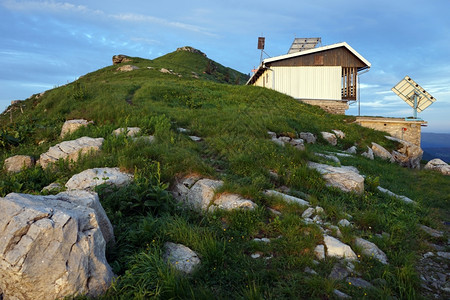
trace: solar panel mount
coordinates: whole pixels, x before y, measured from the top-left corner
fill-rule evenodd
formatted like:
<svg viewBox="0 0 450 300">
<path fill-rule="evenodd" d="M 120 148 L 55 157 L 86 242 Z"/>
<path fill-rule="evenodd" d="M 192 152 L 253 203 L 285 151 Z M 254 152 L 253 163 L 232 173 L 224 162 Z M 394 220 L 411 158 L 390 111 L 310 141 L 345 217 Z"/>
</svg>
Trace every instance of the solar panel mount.
<svg viewBox="0 0 450 300">
<path fill-rule="evenodd" d="M 299 52 L 312 49 L 316 47 L 318 45 L 316 44 L 321 44 L 321 38 L 295 38 L 288 52 L 288 54 Z"/>
</svg>

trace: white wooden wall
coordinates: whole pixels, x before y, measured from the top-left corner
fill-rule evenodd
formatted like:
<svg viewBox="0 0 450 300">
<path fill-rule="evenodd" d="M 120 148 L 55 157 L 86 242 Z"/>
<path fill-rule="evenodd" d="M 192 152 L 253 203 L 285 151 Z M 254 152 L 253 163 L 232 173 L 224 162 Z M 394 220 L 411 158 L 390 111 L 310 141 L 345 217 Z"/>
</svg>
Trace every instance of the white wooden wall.
<svg viewBox="0 0 450 300">
<path fill-rule="evenodd" d="M 278 91 L 299 99 L 312 99 L 335 100 L 341 100 L 342 76 L 341 66 L 328 66 L 326 67 L 272 67 L 272 71 L 267 69 L 258 79 L 254 84 L 258 86 L 263 86 L 267 88 L 272 88 Z"/>
</svg>

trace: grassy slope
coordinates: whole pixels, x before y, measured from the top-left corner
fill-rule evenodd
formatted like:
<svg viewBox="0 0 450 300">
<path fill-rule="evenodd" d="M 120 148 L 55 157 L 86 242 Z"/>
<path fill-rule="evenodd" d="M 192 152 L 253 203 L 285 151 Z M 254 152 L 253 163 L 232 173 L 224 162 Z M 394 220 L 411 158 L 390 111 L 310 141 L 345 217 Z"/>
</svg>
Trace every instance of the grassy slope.
<svg viewBox="0 0 450 300">
<path fill-rule="evenodd" d="M 361 236 L 375 242 L 387 253 L 390 265 L 384 266 L 364 256 L 357 268 L 367 280 L 381 278 L 386 281 L 366 296 L 374 299 L 394 297 L 419 297 L 419 283 L 414 271 L 415 255 L 428 247 L 420 242 L 424 237 L 416 228 L 418 222 L 438 228 L 442 218 L 448 219 L 449 179 L 432 172 L 407 170 L 379 160 L 371 161 L 360 157 L 342 160 L 343 164 L 357 166 L 363 174 L 368 175 L 366 192 L 361 196 L 326 188 L 320 176 L 306 167 L 307 160 L 318 160 L 311 152 L 335 149 L 319 138 L 319 143 L 302 152 L 290 147 L 280 148 L 268 139 L 267 130 L 294 136 L 301 131 L 309 131 L 319 135 L 320 131 L 343 130 L 348 136 L 339 142 L 337 148 L 344 149 L 357 143 L 360 153 L 373 141 L 390 148 L 396 146 L 383 138 L 385 134 L 351 124 L 351 117 L 330 115 L 318 108 L 296 102 L 290 97 L 263 88 L 223 84 L 227 82 L 246 81 L 244 75 L 215 63 L 217 71 L 204 75 L 209 60 L 199 54 L 174 52 L 154 60 L 134 58 L 132 64 L 141 68 L 131 72 L 117 72 L 117 66 L 110 66 L 86 75 L 75 82 L 46 92 L 44 97 L 27 99 L 23 114 L 17 109 L 13 112 L 14 124 L 9 124 L 9 115 L 1 116 L 3 149 L 1 159 L 14 154 L 29 154 L 37 156 L 59 141 L 58 134 L 65 119 L 82 118 L 95 121 L 95 125 L 80 130 L 65 139 L 88 136 L 105 138 L 103 151 L 92 158 L 85 158 L 73 166 L 61 161 L 52 173 L 36 167 L 13 176 L 2 173 L 0 177 L 0 195 L 13 191 L 38 193 L 42 187 L 54 181 L 64 182 L 72 175 L 90 167 L 117 166 L 136 173 L 136 183 L 125 189 L 113 192 L 99 191 L 104 206 L 115 227 L 118 245 L 108 250 L 108 259 L 121 280 L 108 292 L 107 298 L 143 298 L 152 296 L 169 297 L 222 298 L 333 298 L 332 289 L 337 288 L 358 298 L 365 292 L 326 278 L 335 260 L 327 260 L 316 266 L 312 263 L 314 246 L 321 242 L 322 236 L 317 226 L 303 224 L 300 217 L 304 208 L 263 196 L 262 190 L 287 185 L 294 193 L 307 193 L 312 203 L 324 207 L 327 213 L 326 220 L 334 224 L 349 213 L 354 217 L 355 228 L 343 230 L 343 241 L 352 244 L 354 236 Z M 174 205 L 165 189 L 175 176 L 193 172 L 225 180 L 224 190 L 237 192 L 255 201 L 261 207 L 253 212 L 221 212 L 205 216 L 185 211 Z M 183 243 L 198 252 L 202 259 L 201 269 L 190 278 L 181 278 L 162 262 L 160 252 L 165 241 Z M 140 126 L 144 132 L 158 137 L 155 144 L 132 143 L 124 137 L 115 138 L 109 133 L 119 126 Z M 378 180 L 386 188 L 414 199 L 420 204 L 412 207 L 375 191 Z M 205 140 L 201 143 L 195 143 L 175 130 L 182 126 Z M 275 238 L 271 244 L 263 246 L 251 241 L 255 237 Z M 283 211 L 282 217 L 277 217 L 264 210 L 265 205 Z M 258 251 L 271 260 L 253 260 L 248 255 Z M 314 277 L 303 272 L 307 265 L 320 273 Z M 182 76 L 160 73 L 159 68 L 171 69 Z M 390 238 L 377 238 L 376 233 L 389 232 Z M 278 172 L 278 180 L 271 177 L 268 170 Z M 200 79 L 192 78 L 193 72 L 199 75 Z M 17 139 L 8 143 L 7 136 Z"/>
</svg>

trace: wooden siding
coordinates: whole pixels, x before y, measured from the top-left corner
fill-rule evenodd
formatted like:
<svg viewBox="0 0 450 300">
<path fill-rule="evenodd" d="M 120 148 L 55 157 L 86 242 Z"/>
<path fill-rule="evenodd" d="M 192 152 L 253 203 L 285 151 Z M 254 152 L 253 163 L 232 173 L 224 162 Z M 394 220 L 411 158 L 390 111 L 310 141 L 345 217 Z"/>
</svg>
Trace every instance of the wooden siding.
<svg viewBox="0 0 450 300">
<path fill-rule="evenodd" d="M 346 48 L 344 47 L 338 47 L 340 48 L 331 49 L 309 54 L 295 57 L 273 62 L 267 64 L 267 66 L 276 67 L 287 66 L 285 67 L 300 66 L 334 66 L 351 67 L 355 67 L 359 69 L 367 66 L 357 57 Z"/>
</svg>

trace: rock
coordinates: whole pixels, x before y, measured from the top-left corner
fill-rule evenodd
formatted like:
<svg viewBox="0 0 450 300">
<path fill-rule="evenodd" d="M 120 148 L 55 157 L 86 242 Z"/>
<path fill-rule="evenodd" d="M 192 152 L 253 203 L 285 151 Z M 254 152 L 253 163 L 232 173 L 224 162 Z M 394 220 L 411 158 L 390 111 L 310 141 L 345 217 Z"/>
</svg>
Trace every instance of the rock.
<svg viewBox="0 0 450 300">
<path fill-rule="evenodd" d="M 315 217 L 312 219 L 314 223 L 318 224 L 322 224 L 323 223 L 321 217 L 319 215 L 315 215 L 317 216 L 313 216 Z"/>
<path fill-rule="evenodd" d="M 328 132 L 321 132 L 323 138 L 330 144 L 334 146 L 338 145 L 337 144 L 337 140 L 336 135 Z"/>
<path fill-rule="evenodd" d="M 339 164 L 340 164 L 340 160 L 335 156 L 334 155 L 330 155 L 319 153 L 313 153 L 317 156 L 319 156 L 327 159 L 328 160 L 335 162 Z"/>
<path fill-rule="evenodd" d="M 273 214 L 279 216 L 281 215 L 281 212 L 277 210 L 270 208 L 267 209 Z"/>
<path fill-rule="evenodd" d="M 304 140 L 308 143 L 313 144 L 315 144 L 317 139 L 315 135 L 309 132 L 301 132 L 300 134 L 300 138 Z"/>
<path fill-rule="evenodd" d="M 206 54 L 199 50 L 189 46 L 185 46 L 183 47 L 177 48 L 177 52 L 181 51 L 185 51 L 193 53 L 201 54 L 202 56 L 206 57 Z"/>
<path fill-rule="evenodd" d="M 445 252 L 439 251 L 438 253 L 437 251 L 437 256 L 447 259 L 450 259 L 450 252 Z"/>
<path fill-rule="evenodd" d="M 374 160 L 374 153 L 372 149 L 368 147 L 366 148 L 369 149 L 365 152 L 361 154 L 362 156 L 367 158 L 371 160 Z"/>
<path fill-rule="evenodd" d="M 357 147 L 355 146 L 353 146 L 344 151 L 351 154 L 356 154 L 357 152 Z"/>
<path fill-rule="evenodd" d="M 191 274 L 200 263 L 200 260 L 197 254 L 189 248 L 181 244 L 177 244 L 170 242 L 166 242 L 164 245 L 165 251 L 163 255 L 164 259 L 173 267 L 179 271 L 187 274 Z"/>
<path fill-rule="evenodd" d="M 333 186 L 338 188 L 345 192 L 349 192 L 364 193 L 364 177 L 360 175 L 352 169 L 346 168 L 345 166 L 341 167 L 333 167 L 328 165 L 311 162 L 308 162 L 308 167 L 316 170 L 320 173 L 327 183 L 328 186 Z"/>
<path fill-rule="evenodd" d="M 344 139 L 345 137 L 345 133 L 343 131 L 339 130 L 332 130 L 337 137 L 341 139 Z"/>
<path fill-rule="evenodd" d="M 272 136 L 271 141 L 279 145 L 284 147 L 285 143 L 281 140 L 275 137 L 273 137 Z"/>
<path fill-rule="evenodd" d="M 187 204 L 190 208 L 201 211 L 201 210 L 206 211 L 214 197 L 215 191 L 223 185 L 223 181 L 208 179 L 202 179 L 198 176 L 194 175 L 190 175 L 177 181 L 173 189 L 172 193 L 175 199 L 180 202 Z"/>
<path fill-rule="evenodd" d="M 327 151 L 328 154 L 341 157 L 353 157 L 353 155 L 345 153 L 335 152 L 331 152 Z"/>
<path fill-rule="evenodd" d="M 117 68 L 117 70 L 123 72 L 127 72 L 139 69 L 139 67 L 132 65 L 124 65 L 122 66 Z"/>
<path fill-rule="evenodd" d="M 177 131 L 181 133 L 186 133 L 190 132 L 190 130 L 183 128 L 179 127 L 178 126 Z"/>
<path fill-rule="evenodd" d="M 348 277 L 346 281 L 349 284 L 359 288 L 373 288 L 374 286 L 370 283 L 360 278 L 352 277 Z"/>
<path fill-rule="evenodd" d="M 315 213 L 315 209 L 311 207 L 307 208 L 302 214 L 302 218 L 309 218 Z"/>
<path fill-rule="evenodd" d="M 165 68 L 161 68 L 160 71 L 162 73 L 171 74 L 173 73 L 169 70 Z"/>
<path fill-rule="evenodd" d="M 424 169 L 434 170 L 440 172 L 445 175 L 450 175 L 450 165 L 440 159 L 436 158 L 431 160 L 425 165 Z"/>
<path fill-rule="evenodd" d="M 315 209 L 315 213 L 318 214 L 324 214 L 325 212 L 323 208 L 319 206 L 316 206 Z"/>
<path fill-rule="evenodd" d="M 31 168 L 35 165 L 35 161 L 33 157 L 25 155 L 16 155 L 5 159 L 4 164 L 4 169 L 8 172 L 13 173 L 17 173 L 21 171 L 23 169 Z"/>
<path fill-rule="evenodd" d="M 391 154 L 385 148 L 380 145 L 376 143 L 372 142 L 372 149 L 374 156 L 381 158 L 385 160 L 389 160 L 389 161 L 393 162 L 393 158 Z"/>
<path fill-rule="evenodd" d="M 79 156 L 92 152 L 99 151 L 102 145 L 104 140 L 103 138 L 98 138 L 82 137 L 75 140 L 65 141 L 54 146 L 49 148 L 49 150 L 45 153 L 41 154 L 38 163 L 40 165 L 44 168 L 47 168 L 49 164 L 54 163 L 60 159 L 68 159 L 73 161 L 77 161 Z"/>
<path fill-rule="evenodd" d="M 145 142 L 150 144 L 154 142 L 155 141 L 155 137 L 150 135 L 151 136 L 144 136 L 132 137 L 132 140 L 135 142 Z"/>
<path fill-rule="evenodd" d="M 251 254 L 251 257 L 254 259 L 260 258 L 261 256 L 262 255 L 258 253 L 255 253 Z"/>
<path fill-rule="evenodd" d="M 112 58 L 113 65 L 116 65 L 121 63 L 133 61 L 130 58 L 124 55 L 114 55 Z"/>
<path fill-rule="evenodd" d="M 336 289 L 334 289 L 333 292 L 336 296 L 337 297 L 341 299 L 350 299 L 352 298 L 348 295 Z"/>
<path fill-rule="evenodd" d="M 45 186 L 41 191 L 41 193 L 46 192 L 58 191 L 63 190 L 63 186 L 61 184 L 54 182 L 49 185 Z"/>
<path fill-rule="evenodd" d="M 423 150 L 418 146 L 412 143 L 396 138 L 388 136 L 384 136 L 388 139 L 399 143 L 403 146 L 397 151 L 393 152 L 393 156 L 394 160 L 402 166 L 410 168 L 415 168 L 419 169 L 421 160 L 423 155 Z"/>
<path fill-rule="evenodd" d="M 341 219 L 338 223 L 339 226 L 344 227 L 351 226 L 351 224 L 348 220 L 344 219 Z"/>
<path fill-rule="evenodd" d="M 348 259 L 349 260 L 355 260 L 358 258 L 357 257 L 353 250 L 348 246 L 332 236 L 324 235 L 324 242 L 327 250 L 326 252 L 327 256 L 329 256 Z"/>
<path fill-rule="evenodd" d="M 283 199 L 285 201 L 289 203 L 296 203 L 302 205 L 308 206 L 310 205 L 308 201 L 292 196 L 273 190 L 266 190 L 264 193 L 265 195 L 270 196 L 279 197 Z"/>
<path fill-rule="evenodd" d="M 440 238 L 444 235 L 442 231 L 440 231 L 436 230 L 424 225 L 419 225 L 420 230 L 421 229 L 429 235 L 436 238 Z"/>
<path fill-rule="evenodd" d="M 125 134 L 130 137 L 133 137 L 140 133 L 141 129 L 138 127 L 129 127 L 125 128 L 118 128 L 111 133 L 115 136 L 118 136 L 122 134 Z"/>
<path fill-rule="evenodd" d="M 305 267 L 304 272 L 312 275 L 318 275 L 318 273 L 312 269 L 308 267 Z"/>
<path fill-rule="evenodd" d="M 346 278 L 350 273 L 348 269 L 340 262 L 336 263 L 335 263 L 332 269 L 330 274 L 329 274 L 328 278 L 334 280 L 342 280 Z"/>
<path fill-rule="evenodd" d="M 383 188 L 380 186 L 377 187 L 378 190 L 391 196 L 399 199 L 405 202 L 406 203 L 416 203 L 413 200 L 407 197 L 402 195 L 398 195 L 388 190 Z"/>
<path fill-rule="evenodd" d="M 299 150 L 303 151 L 305 150 L 304 141 L 303 139 L 291 139 L 289 142 L 290 144 Z"/>
<path fill-rule="evenodd" d="M 202 141 L 202 138 L 197 136 L 189 136 L 190 139 L 195 142 L 199 142 Z"/>
<path fill-rule="evenodd" d="M 375 258 L 383 264 L 388 264 L 388 262 L 386 254 L 381 250 L 373 243 L 364 239 L 358 237 L 358 238 L 355 239 L 355 244 L 356 246 L 361 248 L 362 253 L 367 256 Z"/>
<path fill-rule="evenodd" d="M 236 209 L 245 209 L 252 210 L 256 208 L 257 206 L 255 203 L 250 200 L 242 198 L 241 196 L 236 194 L 222 193 L 215 199 L 213 204 L 209 208 L 210 212 L 216 209 L 226 210 L 228 211 Z"/>
<path fill-rule="evenodd" d="M 335 231 L 336 232 L 336 236 L 339 238 L 342 238 L 343 236 L 339 228 L 340 227 L 338 227 L 334 225 L 329 225 L 329 227 L 330 229 Z"/>
<path fill-rule="evenodd" d="M 282 136 L 278 138 L 278 139 L 284 143 L 289 143 L 291 140 L 291 138 L 287 136 Z"/>
<path fill-rule="evenodd" d="M 277 134 L 276 133 L 271 131 L 267 131 L 267 134 L 272 138 L 277 138 Z"/>
<path fill-rule="evenodd" d="M 74 119 L 72 120 L 67 120 L 63 125 L 61 130 L 60 137 L 63 138 L 67 135 L 74 132 L 79 128 L 88 126 L 89 124 L 93 124 L 93 121 L 88 121 L 84 119 Z"/>
<path fill-rule="evenodd" d="M 112 186 L 120 187 L 129 184 L 133 179 L 133 175 L 126 173 L 121 172 L 118 168 L 94 168 L 92 169 L 87 169 L 80 173 L 74 175 L 69 179 L 65 185 L 68 190 L 85 190 L 83 189 L 91 190 L 98 186 L 102 184 L 106 184 Z"/>
<path fill-rule="evenodd" d="M 320 260 L 326 259 L 325 258 L 325 250 L 324 245 L 317 245 L 314 250 L 314 253 L 316 257 Z"/>
<path fill-rule="evenodd" d="M 95 210 L 84 205 L 87 199 L 79 199 L 80 195 L 93 198 L 91 194 L 85 194 L 61 193 L 54 196 L 41 196 L 11 193 L 4 198 L 0 198 L 0 240 L 0 287 L 6 299 L 58 299 L 75 294 L 86 295 L 94 297 L 100 295 L 108 288 L 113 278 L 113 274 L 105 258 L 105 240 L 103 236 L 99 218 Z"/>
</svg>

